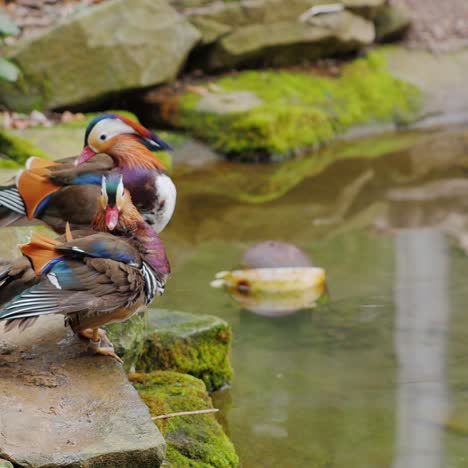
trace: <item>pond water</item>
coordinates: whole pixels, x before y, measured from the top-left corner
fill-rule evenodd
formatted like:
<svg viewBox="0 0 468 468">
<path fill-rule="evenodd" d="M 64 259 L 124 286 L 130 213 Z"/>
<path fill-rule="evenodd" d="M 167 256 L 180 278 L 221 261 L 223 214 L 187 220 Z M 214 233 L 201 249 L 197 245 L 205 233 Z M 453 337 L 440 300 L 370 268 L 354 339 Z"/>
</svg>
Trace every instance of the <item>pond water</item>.
<svg viewBox="0 0 468 468">
<path fill-rule="evenodd" d="M 234 442 L 244 467 L 393 468 L 455 468 L 468 466 L 468 275 L 468 135 L 464 129 L 453 128 L 421 133 L 408 133 L 337 144 L 314 156 L 277 165 L 246 165 L 214 161 L 208 156 L 201 165 L 178 159 L 174 175 L 178 188 L 178 206 L 173 220 L 163 235 L 174 274 L 157 306 L 220 316 L 232 325 L 234 339 L 232 357 L 235 374 L 231 387 L 214 394 L 215 405 L 222 409 L 220 419 Z M 294 243 L 308 254 L 316 265 L 326 269 L 330 296 L 329 303 L 285 317 L 264 317 L 243 309 L 221 290 L 212 289 L 209 284 L 217 272 L 235 267 L 246 248 L 270 239 Z M 30 229 L 3 230 L 1 254 L 10 253 L 18 241 L 26 241 Z"/>
<path fill-rule="evenodd" d="M 206 163 L 203 167 L 179 164 L 174 175 L 180 192 L 176 216 L 163 236 L 175 271 L 159 306 L 221 316 L 233 326 L 234 339 L 232 358 L 235 374 L 231 388 L 215 393 L 215 404 L 223 410 L 221 418 L 236 447 L 244 467 L 350 467 L 440 468 L 468 466 L 468 286 L 468 258 L 464 249 L 468 232 L 468 181 L 464 172 L 468 162 L 468 136 L 459 128 L 424 133 L 395 135 L 382 139 L 337 145 L 331 158 L 330 150 L 317 156 L 274 166 L 249 166 L 230 163 Z M 216 272 L 235 267 L 245 249 L 269 238 L 294 243 L 308 253 L 316 265 L 327 269 L 330 303 L 281 318 L 263 317 L 243 309 L 222 291 L 209 288 Z"/>
</svg>

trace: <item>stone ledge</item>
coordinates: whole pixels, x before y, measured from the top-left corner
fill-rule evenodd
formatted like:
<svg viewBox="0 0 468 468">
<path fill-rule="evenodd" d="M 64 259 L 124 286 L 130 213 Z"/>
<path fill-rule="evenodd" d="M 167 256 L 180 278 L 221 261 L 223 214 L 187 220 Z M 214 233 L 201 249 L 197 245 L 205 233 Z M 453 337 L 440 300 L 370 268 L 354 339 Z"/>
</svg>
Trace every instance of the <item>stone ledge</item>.
<svg viewBox="0 0 468 468">
<path fill-rule="evenodd" d="M 13 462 L 15 466 L 54 467 L 101 467 L 105 466 L 120 467 L 132 466 L 145 467 L 159 466 L 165 457 L 165 443 L 160 433 L 151 420 L 149 412 L 126 377 L 122 366 L 110 358 L 89 355 L 86 350 L 87 343 L 69 335 L 63 325 L 63 317 L 59 316 L 43 317 L 32 327 L 21 333 L 14 331 L 6 334 L 0 324 L 0 441 L 0 457 Z"/>
</svg>

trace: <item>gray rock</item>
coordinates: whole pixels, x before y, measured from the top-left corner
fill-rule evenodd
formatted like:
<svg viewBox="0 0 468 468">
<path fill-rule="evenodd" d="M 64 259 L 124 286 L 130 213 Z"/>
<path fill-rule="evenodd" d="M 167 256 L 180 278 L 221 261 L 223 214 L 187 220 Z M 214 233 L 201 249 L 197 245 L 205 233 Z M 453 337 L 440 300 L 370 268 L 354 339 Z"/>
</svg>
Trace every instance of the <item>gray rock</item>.
<svg viewBox="0 0 468 468">
<path fill-rule="evenodd" d="M 248 268 L 268 268 L 291 267 L 308 267 L 313 266 L 307 255 L 294 245 L 282 242 L 274 241 L 266 241 L 256 245 L 245 252 L 242 258 L 242 263 Z"/>
<path fill-rule="evenodd" d="M 341 3 L 348 9 L 360 15 L 369 19 L 375 18 L 388 2 L 387 0 L 341 0 L 340 4 Z"/>
<path fill-rule="evenodd" d="M 180 14 L 164 0 L 134 0 L 130 6 L 126 0 L 111 0 L 82 11 L 38 38 L 20 43 L 13 49 L 6 52 L 9 57 L 24 72 L 17 84 L 0 84 L 0 102 L 16 110 L 30 110 L 34 108 L 51 108 L 74 105 L 95 100 L 114 92 L 150 86 L 169 81 L 176 77 L 190 51 L 200 38 L 200 33 Z"/>
<path fill-rule="evenodd" d="M 105 466 L 120 467 L 134 466 L 143 467 L 159 466 L 165 457 L 165 443 L 159 431 L 151 420 L 148 409 L 139 398 L 134 388 L 128 381 L 121 365 L 110 358 L 90 355 L 86 352 L 87 343 L 69 335 L 63 325 L 63 316 L 43 317 L 32 327 L 22 333 L 12 332 L 5 334 L 1 324 L 0 339 L 10 351 L 0 356 L 0 458 L 6 458 L 18 466 L 51 467 L 101 467 Z"/>
<path fill-rule="evenodd" d="M 407 31 L 411 23 L 410 13 L 407 7 L 401 3 L 396 5 L 388 5 L 381 9 L 377 16 L 375 17 L 374 21 L 376 29 L 376 39 L 381 42 L 397 40 L 401 38 Z"/>
<path fill-rule="evenodd" d="M 239 92 L 220 92 L 214 93 L 208 92 L 203 94 L 197 105 L 197 111 L 219 114 L 223 114 L 237 112 L 245 112 L 259 105 L 263 102 L 255 93 L 247 91 L 241 91 Z"/>
<path fill-rule="evenodd" d="M 424 50 L 391 47 L 385 50 L 385 56 L 388 63 L 388 69 L 393 76 L 415 85 L 421 90 L 422 96 L 420 110 L 412 126 L 423 127 L 461 123 L 466 122 L 468 118 L 468 88 L 466 84 L 466 71 L 468 67 L 468 49 L 442 54 L 437 54 Z"/>
<path fill-rule="evenodd" d="M 372 43 L 375 37 L 375 32 L 373 23 L 348 11 L 343 11 L 337 13 L 313 17 L 306 22 L 300 22 L 296 20 L 281 21 L 269 23 L 257 23 L 237 28 L 232 32 L 221 37 L 206 55 L 205 60 L 205 66 L 209 69 L 220 69 L 238 66 L 259 65 L 284 65 L 298 63 L 353 50 Z"/>
<path fill-rule="evenodd" d="M 192 55 L 192 64 L 201 68 L 218 69 L 248 65 L 279 65 L 297 63 L 355 49 L 374 41 L 374 28 L 370 21 L 383 7 L 386 0 L 345 0 L 334 2 L 344 4 L 346 10 L 339 13 L 314 16 L 309 23 L 303 23 L 299 19 L 309 8 L 325 3 L 321 0 L 246 0 L 229 2 L 215 1 L 210 3 L 200 2 L 196 5 L 190 0 L 176 1 L 178 8 L 202 34 L 201 48 Z"/>
</svg>

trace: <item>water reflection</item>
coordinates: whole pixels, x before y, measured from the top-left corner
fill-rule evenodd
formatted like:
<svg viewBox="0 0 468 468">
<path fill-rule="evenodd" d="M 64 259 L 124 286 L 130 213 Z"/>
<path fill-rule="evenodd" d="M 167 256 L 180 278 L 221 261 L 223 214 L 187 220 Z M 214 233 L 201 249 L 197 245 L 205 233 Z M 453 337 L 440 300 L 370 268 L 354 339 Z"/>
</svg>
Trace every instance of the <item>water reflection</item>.
<svg viewBox="0 0 468 468">
<path fill-rule="evenodd" d="M 396 265 L 395 276 L 395 300 L 396 306 L 395 329 L 395 348 L 398 360 L 397 421 L 396 456 L 394 468 L 441 468 L 445 466 L 442 423 L 446 420 L 448 413 L 448 392 L 445 373 L 447 341 L 447 330 L 450 313 L 448 286 L 449 265 L 446 238 L 442 232 L 434 229 L 418 230 L 414 229 L 396 233 L 395 246 Z"/>
</svg>

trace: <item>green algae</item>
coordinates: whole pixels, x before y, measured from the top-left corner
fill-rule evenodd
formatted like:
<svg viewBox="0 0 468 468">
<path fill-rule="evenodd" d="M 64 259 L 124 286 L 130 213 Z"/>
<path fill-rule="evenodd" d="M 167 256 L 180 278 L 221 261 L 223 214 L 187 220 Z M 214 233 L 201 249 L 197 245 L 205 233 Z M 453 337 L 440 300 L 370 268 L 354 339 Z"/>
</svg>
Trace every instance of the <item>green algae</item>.
<svg viewBox="0 0 468 468">
<path fill-rule="evenodd" d="M 235 467 L 239 465 L 239 459 L 231 442 L 225 434 L 213 414 L 199 414 L 197 415 L 179 416 L 155 421 L 165 438 L 168 445 L 166 466 L 181 468 L 188 467 L 224 468 Z M 143 400 L 148 406 L 153 416 L 184 411 L 191 411 L 212 408 L 212 403 L 205 386 L 201 380 L 191 376 L 169 371 L 157 371 L 146 374 L 133 374 L 129 376 Z"/>
<path fill-rule="evenodd" d="M 27 140 L 0 129 L 0 168 L 4 169 L 21 167 L 29 157 L 34 156 L 42 157 L 48 159 L 46 153 Z"/>
<path fill-rule="evenodd" d="M 246 112 L 218 113 L 202 111 L 197 108 L 201 96 L 190 91 L 181 96 L 179 124 L 196 136 L 205 140 L 215 149 L 229 156 L 256 157 L 286 156 L 300 152 L 305 148 L 317 148 L 353 126 L 376 122 L 391 122 L 398 125 L 412 121 L 420 104 L 420 92 L 415 86 L 393 77 L 387 70 L 386 61 L 382 52 L 376 51 L 343 67 L 341 75 L 335 78 L 290 71 L 246 71 L 223 77 L 215 81 L 218 91 L 229 92 L 250 91 L 263 101 Z"/>
<path fill-rule="evenodd" d="M 144 346 L 143 352 L 136 365 L 138 371 L 148 372 L 156 369 L 177 371 L 190 374 L 204 381 L 209 391 L 217 389 L 229 383 L 232 377 L 232 370 L 229 357 L 232 338 L 231 328 L 227 323 L 216 317 L 161 309 L 150 311 L 148 320 L 149 325 Z"/>
</svg>

